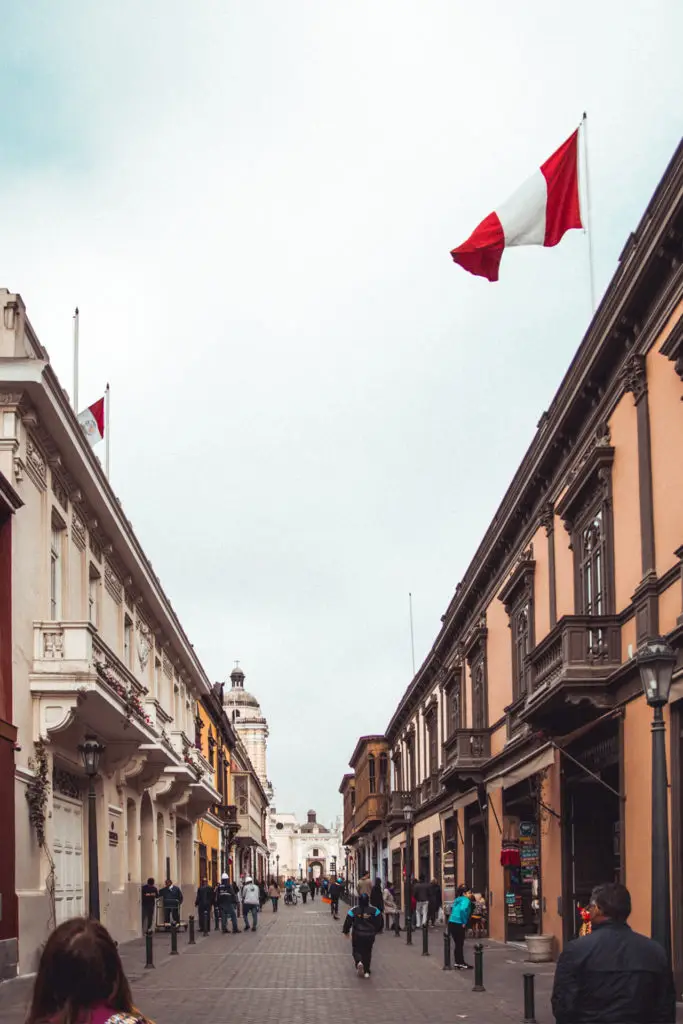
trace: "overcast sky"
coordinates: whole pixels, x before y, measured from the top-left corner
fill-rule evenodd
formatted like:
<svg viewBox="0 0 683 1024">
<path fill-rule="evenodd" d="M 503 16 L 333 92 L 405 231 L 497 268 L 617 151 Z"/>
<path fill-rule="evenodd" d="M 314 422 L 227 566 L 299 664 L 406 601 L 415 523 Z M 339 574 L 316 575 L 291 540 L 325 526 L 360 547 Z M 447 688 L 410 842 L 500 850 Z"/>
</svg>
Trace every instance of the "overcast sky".
<svg viewBox="0 0 683 1024">
<path fill-rule="evenodd" d="M 629 232 L 635 226 L 683 131 L 683 4 L 678 0 L 577 0 L 568 15 L 546 0 L 343 0 L 150 0 L 112 4 L 47 0 L 3 5 L 0 284 L 19 292 L 64 384 L 70 391 L 72 307 L 81 306 L 81 405 L 90 404 L 112 384 L 112 482 L 211 678 L 226 680 L 237 658 L 270 723 L 269 768 L 278 808 L 332 819 L 340 807 L 337 790 L 358 735 L 383 731 L 412 675 L 407 592 L 413 591 L 417 664 L 438 632 L 439 621 L 585 331 L 590 315 L 586 238 L 574 231 L 555 250 L 517 249 L 504 254 L 499 285 L 476 279 L 452 264 L 448 252 L 555 150 L 589 111 L 591 183 L 597 282 L 604 291 Z"/>
</svg>

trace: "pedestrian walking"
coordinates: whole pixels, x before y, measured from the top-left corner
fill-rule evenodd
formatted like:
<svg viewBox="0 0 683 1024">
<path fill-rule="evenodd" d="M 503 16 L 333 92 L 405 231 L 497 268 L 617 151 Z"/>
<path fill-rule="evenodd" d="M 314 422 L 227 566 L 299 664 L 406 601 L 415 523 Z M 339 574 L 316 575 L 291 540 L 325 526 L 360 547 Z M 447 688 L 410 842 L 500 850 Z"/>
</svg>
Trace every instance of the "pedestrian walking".
<svg viewBox="0 0 683 1024">
<path fill-rule="evenodd" d="M 432 879 L 429 888 L 429 898 L 428 917 L 430 925 L 435 925 L 439 916 L 439 912 L 442 907 L 442 893 L 441 888 L 436 879 Z"/>
<path fill-rule="evenodd" d="M 41 955 L 26 1024 L 49 1024 L 53 1022 L 72 1022 L 87 1021 L 92 1024 L 146 1024 L 144 1016 L 134 1007 L 129 983 L 124 973 L 116 944 L 106 929 L 96 920 L 82 918 L 72 918 L 59 925 L 48 938 Z"/>
<path fill-rule="evenodd" d="M 244 931 L 257 930 L 259 906 L 259 891 L 258 887 L 250 876 L 247 876 L 241 893 L 244 924 Z M 251 915 L 252 923 L 250 927 L 249 920 L 249 915 Z"/>
<path fill-rule="evenodd" d="M 205 877 L 201 881 L 201 885 L 198 887 L 195 900 L 195 904 L 198 914 L 200 931 L 207 935 L 209 933 L 211 909 L 214 903 L 214 891 Z"/>
<path fill-rule="evenodd" d="M 316 884 L 315 880 L 312 876 L 309 883 L 309 889 L 312 903 L 314 901 L 316 894 Z"/>
<path fill-rule="evenodd" d="M 216 887 L 215 898 L 215 905 L 218 909 L 220 918 L 221 927 L 224 934 L 228 931 L 228 920 L 231 922 L 233 934 L 239 932 L 236 909 L 237 909 L 237 899 L 234 887 L 230 882 L 227 873 L 223 873 L 220 884 Z"/>
<path fill-rule="evenodd" d="M 218 899 L 218 890 L 222 880 L 215 883 L 213 888 L 214 896 L 213 908 L 214 924 L 214 928 L 217 932 L 221 926 L 221 920 L 220 909 Z"/>
<path fill-rule="evenodd" d="M 371 905 L 369 897 L 366 893 L 360 895 L 357 905 L 350 909 L 346 915 L 343 927 L 343 934 L 351 936 L 353 962 L 359 977 L 370 978 L 372 952 L 376 935 L 382 926 L 382 916 L 379 910 Z"/>
<path fill-rule="evenodd" d="M 376 878 L 376 879 L 370 894 L 370 899 L 371 905 L 379 909 L 381 916 L 384 912 L 384 902 L 382 882 L 380 878 Z"/>
<path fill-rule="evenodd" d="M 268 894 L 271 900 L 274 913 L 278 911 L 279 901 L 281 893 L 280 894 L 280 889 L 275 879 L 271 879 L 268 891 Z"/>
<path fill-rule="evenodd" d="M 309 888 L 308 883 L 304 880 L 299 887 L 299 891 L 302 897 L 303 904 L 306 904 L 309 893 Z"/>
<path fill-rule="evenodd" d="M 357 891 L 359 895 L 367 894 L 369 897 L 373 887 L 369 872 L 365 872 L 358 883 L 357 887 Z"/>
<path fill-rule="evenodd" d="M 676 1019 L 675 991 L 672 971 L 663 948 L 655 941 L 631 930 L 627 922 L 631 912 L 630 892 L 621 883 L 607 883 L 594 888 L 588 908 L 591 922 L 591 933 L 569 943 L 560 955 L 557 965 L 552 995 L 552 1008 L 557 1024 L 584 1024 L 589 1021 L 604 1024 L 672 1024 Z"/>
<path fill-rule="evenodd" d="M 454 943 L 454 966 L 458 969 L 472 969 L 471 965 L 465 963 L 464 948 L 467 926 L 471 917 L 473 902 L 468 893 L 467 886 L 461 884 L 457 890 L 448 923 L 449 934 Z"/>
<path fill-rule="evenodd" d="M 263 880 L 259 882 L 259 907 L 261 911 L 262 911 L 268 899 L 268 893 L 267 889 Z"/>
<path fill-rule="evenodd" d="M 393 886 L 388 883 L 382 894 L 383 896 L 384 911 L 386 919 L 386 929 L 390 928 L 397 933 L 401 932 L 400 923 L 400 915 Z"/>
<path fill-rule="evenodd" d="M 150 877 L 142 888 L 141 894 L 142 906 L 142 921 L 143 933 L 153 930 L 155 917 L 156 903 L 159 896 L 159 892 L 155 884 L 154 878 Z"/>
<path fill-rule="evenodd" d="M 326 897 L 329 891 L 329 881 L 326 876 L 321 882 L 322 895 Z"/>
<path fill-rule="evenodd" d="M 421 874 L 418 881 L 414 884 L 413 894 L 415 901 L 416 927 L 419 928 L 427 923 L 429 904 L 429 896 L 430 890 L 429 883 L 426 882 L 425 875 Z"/>
<path fill-rule="evenodd" d="M 339 900 L 343 891 L 343 883 L 341 878 L 337 878 L 329 887 L 329 892 L 331 903 L 331 914 L 335 920 L 339 919 L 338 915 L 339 907 Z"/>
<path fill-rule="evenodd" d="M 180 923 L 180 910 L 183 900 L 183 894 L 181 889 L 173 883 L 171 879 L 167 879 L 164 887 L 160 890 L 159 895 L 161 897 L 164 914 L 164 920 L 165 924 L 173 923 L 177 925 Z"/>
</svg>

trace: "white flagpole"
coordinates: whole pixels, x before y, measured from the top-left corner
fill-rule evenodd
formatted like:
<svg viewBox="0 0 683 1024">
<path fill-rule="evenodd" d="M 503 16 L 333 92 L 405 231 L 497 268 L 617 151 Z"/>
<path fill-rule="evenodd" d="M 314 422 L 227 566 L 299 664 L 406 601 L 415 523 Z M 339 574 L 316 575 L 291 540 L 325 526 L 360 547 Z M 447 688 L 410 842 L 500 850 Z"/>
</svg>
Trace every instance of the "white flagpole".
<svg viewBox="0 0 683 1024">
<path fill-rule="evenodd" d="M 79 397 L 78 393 L 79 387 L 79 309 L 76 307 L 73 319 L 73 407 L 77 416 L 79 413 Z"/>
<path fill-rule="evenodd" d="M 105 391 L 105 474 L 109 479 L 110 467 L 110 407 L 111 403 L 110 390 L 110 386 L 108 382 Z"/>
<path fill-rule="evenodd" d="M 581 125 L 583 138 L 584 171 L 585 183 L 584 187 L 585 203 L 585 233 L 587 234 L 590 284 L 591 312 L 595 313 L 597 307 L 595 282 L 592 225 L 591 214 L 590 183 L 589 171 L 588 148 L 587 113 L 584 111 Z"/>
</svg>

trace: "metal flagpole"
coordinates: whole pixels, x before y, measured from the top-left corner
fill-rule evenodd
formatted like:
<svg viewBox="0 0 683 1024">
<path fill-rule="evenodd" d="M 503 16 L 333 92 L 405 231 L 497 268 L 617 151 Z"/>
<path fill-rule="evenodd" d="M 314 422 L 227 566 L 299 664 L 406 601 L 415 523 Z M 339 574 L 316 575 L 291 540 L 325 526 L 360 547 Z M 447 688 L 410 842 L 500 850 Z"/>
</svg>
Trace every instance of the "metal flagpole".
<svg viewBox="0 0 683 1024">
<path fill-rule="evenodd" d="M 414 637 L 413 617 L 412 600 L 412 593 L 409 592 L 409 602 L 410 624 L 411 645 L 412 661 L 412 665 L 413 677 L 415 674 L 415 660 Z"/>
<path fill-rule="evenodd" d="M 105 474 L 109 479 L 110 467 L 110 408 L 111 404 L 110 389 L 109 383 L 107 383 L 105 391 Z"/>
<path fill-rule="evenodd" d="M 78 401 L 79 371 L 79 309 L 76 307 L 73 319 L 74 323 L 73 330 L 73 408 L 77 416 L 79 413 Z"/>
<path fill-rule="evenodd" d="M 591 212 L 590 185 L 588 150 L 587 112 L 584 112 L 581 125 L 583 138 L 584 171 L 585 183 L 584 187 L 586 214 L 584 226 L 588 241 L 589 275 L 590 279 L 591 311 L 595 313 L 597 304 L 596 296 L 594 266 L 593 239 Z"/>
</svg>

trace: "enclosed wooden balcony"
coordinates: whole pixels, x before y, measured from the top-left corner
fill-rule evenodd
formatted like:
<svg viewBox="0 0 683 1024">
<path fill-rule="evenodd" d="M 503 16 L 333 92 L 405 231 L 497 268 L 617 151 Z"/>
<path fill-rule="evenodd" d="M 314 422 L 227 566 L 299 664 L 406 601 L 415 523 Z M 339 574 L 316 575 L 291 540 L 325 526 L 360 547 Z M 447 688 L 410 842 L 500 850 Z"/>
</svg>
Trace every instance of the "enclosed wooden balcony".
<svg viewBox="0 0 683 1024">
<path fill-rule="evenodd" d="M 443 744 L 445 765 L 441 781 L 450 789 L 463 789 L 480 781 L 482 767 L 490 758 L 490 735 L 487 729 L 459 729 L 454 731 Z"/>
<path fill-rule="evenodd" d="M 614 616 L 565 616 L 528 656 L 529 688 L 520 718 L 538 727 L 559 728 L 564 732 L 578 724 L 594 711 L 608 707 L 612 704 L 606 680 L 621 666 L 621 632 L 618 618 Z"/>
<path fill-rule="evenodd" d="M 362 803 L 356 806 L 353 815 L 347 825 L 345 821 L 344 838 L 345 843 L 371 830 L 384 821 L 386 816 L 388 799 L 387 794 L 381 793 L 373 793 L 366 796 Z"/>
</svg>

